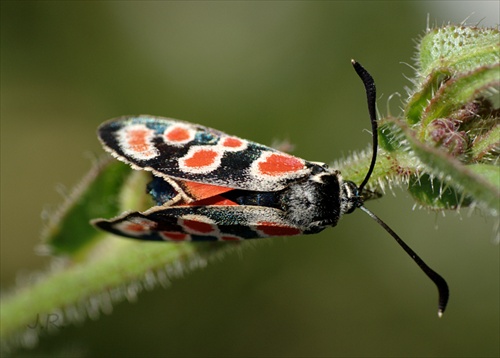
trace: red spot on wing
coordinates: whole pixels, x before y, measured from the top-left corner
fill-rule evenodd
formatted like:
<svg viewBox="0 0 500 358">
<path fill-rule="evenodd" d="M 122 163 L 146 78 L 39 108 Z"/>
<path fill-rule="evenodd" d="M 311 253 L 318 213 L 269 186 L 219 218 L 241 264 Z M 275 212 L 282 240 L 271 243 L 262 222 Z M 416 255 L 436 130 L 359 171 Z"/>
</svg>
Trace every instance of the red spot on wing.
<svg viewBox="0 0 500 358">
<path fill-rule="evenodd" d="M 292 227 L 287 226 L 283 226 L 279 224 L 271 222 L 259 222 L 256 229 L 260 231 L 264 234 L 268 236 L 292 236 L 301 234 L 302 232 L 300 229 Z"/>
<path fill-rule="evenodd" d="M 144 225 L 136 223 L 131 223 L 132 222 L 128 223 L 125 223 L 127 224 L 123 226 L 123 229 L 131 232 L 135 232 L 139 233 L 141 232 L 148 231 L 149 229 L 149 227 L 145 227 Z"/>
<path fill-rule="evenodd" d="M 178 183 L 186 193 L 192 198 L 197 201 L 215 196 L 233 190 L 232 188 L 200 183 L 196 182 L 183 181 Z"/>
<path fill-rule="evenodd" d="M 152 221 L 144 219 L 145 220 L 130 221 L 126 220 L 113 224 L 114 229 L 115 229 L 126 234 L 136 236 L 144 233 L 148 233 L 155 228 L 157 224 Z"/>
<path fill-rule="evenodd" d="M 150 141 L 149 143 L 149 138 L 151 134 L 151 130 L 144 128 L 136 128 L 134 129 L 130 129 L 127 133 L 127 142 L 130 149 L 135 152 L 142 153 L 149 152 L 151 148 Z"/>
<path fill-rule="evenodd" d="M 184 160 L 184 166 L 193 168 L 197 168 L 209 166 L 214 164 L 216 158 L 217 158 L 218 154 L 216 151 L 209 149 L 200 149 L 200 150 L 193 152 L 190 157 Z"/>
<path fill-rule="evenodd" d="M 224 147 L 235 148 L 242 146 L 243 144 L 242 140 L 239 139 L 234 137 L 227 137 L 229 138 L 225 138 L 223 143 L 222 144 Z"/>
<path fill-rule="evenodd" d="M 299 171 L 305 168 L 304 162 L 300 159 L 295 157 L 284 154 L 273 153 L 267 157 L 264 161 L 258 163 L 258 166 L 260 173 L 272 176 L 277 176 L 293 172 Z"/>
<path fill-rule="evenodd" d="M 189 239 L 189 235 L 184 233 L 175 232 L 171 232 L 163 231 L 164 232 L 160 232 L 160 235 L 164 237 L 166 239 L 176 241 L 184 241 L 188 239 Z"/>
<path fill-rule="evenodd" d="M 187 219 L 182 221 L 182 226 L 193 231 L 198 233 L 205 234 L 210 233 L 214 231 L 214 226 L 211 224 L 193 220 L 189 220 Z"/>
<path fill-rule="evenodd" d="M 174 142 L 182 142 L 187 140 L 190 139 L 190 133 L 186 128 L 180 127 L 176 127 L 171 130 L 165 134 L 166 139 L 169 141 Z"/>
</svg>

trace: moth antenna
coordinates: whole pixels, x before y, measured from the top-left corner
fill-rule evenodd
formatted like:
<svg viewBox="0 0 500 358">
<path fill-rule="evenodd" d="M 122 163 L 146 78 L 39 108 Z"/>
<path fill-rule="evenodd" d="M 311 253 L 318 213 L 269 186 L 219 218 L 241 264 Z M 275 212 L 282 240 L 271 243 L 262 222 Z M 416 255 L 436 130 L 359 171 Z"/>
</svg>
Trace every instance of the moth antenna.
<svg viewBox="0 0 500 358">
<path fill-rule="evenodd" d="M 368 170 L 363 181 L 358 187 L 359 193 L 362 193 L 363 189 L 368 182 L 376 163 L 378 147 L 378 130 L 376 110 L 375 104 L 376 102 L 376 88 L 375 83 L 373 78 L 363 66 L 354 60 L 350 60 L 356 72 L 362 81 L 365 87 L 367 99 L 369 113 L 372 129 L 372 138 L 373 142 L 372 149 L 372 157 L 369 169 Z"/>
<path fill-rule="evenodd" d="M 363 205 L 362 201 L 358 201 L 358 207 L 367 214 L 388 232 L 421 269 L 434 283 L 437 287 L 439 296 L 438 301 L 438 316 L 441 317 L 445 311 L 449 296 L 449 289 L 446 281 L 426 264 L 386 223 L 365 207 Z M 372 157 L 370 165 L 364 179 L 357 189 L 360 196 L 365 186 L 368 182 L 375 166 L 378 148 L 378 129 L 375 102 L 376 104 L 376 86 L 373 78 L 356 60 L 350 60 L 356 72 L 361 79 L 365 87 L 369 113 L 372 129 L 372 138 L 373 142 L 372 151 Z"/>
<path fill-rule="evenodd" d="M 439 296 L 438 301 L 438 316 L 441 318 L 446 308 L 449 297 L 449 290 L 448 285 L 444 278 L 437 273 L 428 266 L 406 243 L 384 222 L 373 213 L 364 206 L 358 207 L 367 214 L 387 231 L 405 251 L 421 269 L 434 283 L 437 287 Z"/>
</svg>

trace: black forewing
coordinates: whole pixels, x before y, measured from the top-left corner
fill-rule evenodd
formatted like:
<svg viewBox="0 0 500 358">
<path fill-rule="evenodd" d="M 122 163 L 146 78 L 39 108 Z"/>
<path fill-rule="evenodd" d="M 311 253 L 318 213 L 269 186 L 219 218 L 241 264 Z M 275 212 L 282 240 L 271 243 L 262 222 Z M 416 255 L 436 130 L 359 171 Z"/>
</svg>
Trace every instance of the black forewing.
<svg viewBox="0 0 500 358">
<path fill-rule="evenodd" d="M 98 128 L 98 135 L 105 149 L 120 160 L 132 165 L 136 169 L 151 170 L 155 175 L 168 177 L 214 185 L 246 190 L 261 191 L 275 191 L 283 189 L 292 182 L 310 175 L 312 168 L 320 166 L 298 158 L 304 163 L 304 168 L 290 175 L 267 176 L 255 174 L 252 170 L 252 164 L 257 160 L 270 153 L 282 154 L 278 150 L 256 143 L 238 138 L 246 144 L 245 149 L 238 151 L 224 151 L 219 164 L 215 169 L 205 173 L 188 173 L 178 166 L 180 158 L 186 157 L 190 149 L 196 146 L 205 146 L 209 148 L 218 148 L 220 139 L 229 136 L 222 132 L 202 126 L 172 119 L 142 115 L 133 117 L 124 117 L 107 121 Z M 119 133 L 129 126 L 140 124 L 155 132 L 152 142 L 159 154 L 151 159 L 139 159 L 127 154 Z M 163 134 L 170 126 L 174 126 L 179 124 L 187 126 L 196 132 L 194 139 L 183 145 L 171 145 L 165 142 Z"/>
</svg>

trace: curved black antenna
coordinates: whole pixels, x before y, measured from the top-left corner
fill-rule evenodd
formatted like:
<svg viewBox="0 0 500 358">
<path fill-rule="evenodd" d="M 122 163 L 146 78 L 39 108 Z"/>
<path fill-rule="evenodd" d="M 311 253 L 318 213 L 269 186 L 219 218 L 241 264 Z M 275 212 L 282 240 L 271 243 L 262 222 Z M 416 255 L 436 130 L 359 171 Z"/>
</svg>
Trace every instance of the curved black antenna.
<svg viewBox="0 0 500 358">
<path fill-rule="evenodd" d="M 376 104 L 376 88 L 374 80 L 370 74 L 359 63 L 354 60 L 350 60 L 356 72 L 363 82 L 366 92 L 368 107 L 372 129 L 373 146 L 372 147 L 372 157 L 369 169 L 365 176 L 364 180 L 358 187 L 359 193 L 362 193 L 364 186 L 367 184 L 375 166 L 377 156 L 378 144 L 378 131 L 376 111 L 375 102 Z"/>
<path fill-rule="evenodd" d="M 437 273 L 428 266 L 406 243 L 384 222 L 373 213 L 364 206 L 358 207 L 365 212 L 388 232 L 423 271 L 435 284 L 437 287 L 439 296 L 438 303 L 438 316 L 441 318 L 446 308 L 449 297 L 449 289 L 447 283 L 444 278 Z"/>
<path fill-rule="evenodd" d="M 439 296 L 438 301 L 438 316 L 441 317 L 445 311 L 449 296 L 449 289 L 446 281 L 426 264 L 391 228 L 373 213 L 364 206 L 362 200 L 357 200 L 357 206 L 374 220 L 388 232 L 422 270 L 434 283 L 437 287 Z M 377 156 L 378 144 L 378 129 L 375 103 L 376 101 L 376 89 L 374 80 L 370 74 L 355 60 L 351 60 L 353 66 L 358 75 L 362 80 L 365 87 L 371 124 L 372 126 L 373 149 L 372 157 L 369 169 L 363 181 L 358 188 L 358 195 L 361 196 L 364 186 L 367 184 L 375 166 Z"/>
</svg>

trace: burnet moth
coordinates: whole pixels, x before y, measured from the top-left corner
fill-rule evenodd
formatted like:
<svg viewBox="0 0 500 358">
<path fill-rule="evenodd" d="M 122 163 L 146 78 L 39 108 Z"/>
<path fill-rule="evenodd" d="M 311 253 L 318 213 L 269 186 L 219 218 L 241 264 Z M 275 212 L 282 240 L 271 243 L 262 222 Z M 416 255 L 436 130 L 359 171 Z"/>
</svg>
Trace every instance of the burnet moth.
<svg viewBox="0 0 500 358">
<path fill-rule="evenodd" d="M 439 294 L 438 315 L 442 316 L 449 297 L 448 285 L 444 279 L 434 271 L 386 224 L 364 206 L 363 199 L 374 194 L 364 189 L 375 166 L 378 146 L 378 131 L 375 105 L 376 89 L 372 76 L 358 63 L 353 60 L 352 65 L 365 86 L 372 129 L 373 151 L 370 166 L 362 183 L 358 186 L 352 182 L 344 180 L 340 172 L 322 163 L 310 162 L 263 145 L 249 141 L 203 126 L 173 119 L 143 115 L 122 117 L 105 122 L 98 128 L 98 135 L 103 147 L 117 159 L 130 165 L 133 169 L 151 171 L 154 177 L 146 189 L 157 205 L 143 212 L 125 213 L 113 219 L 98 219 L 91 221 L 96 227 L 117 235 L 148 241 L 235 241 L 268 237 L 301 235 L 318 233 L 329 226 L 335 226 L 342 215 L 350 213 L 359 207 L 387 231 L 437 286 Z"/>
</svg>

